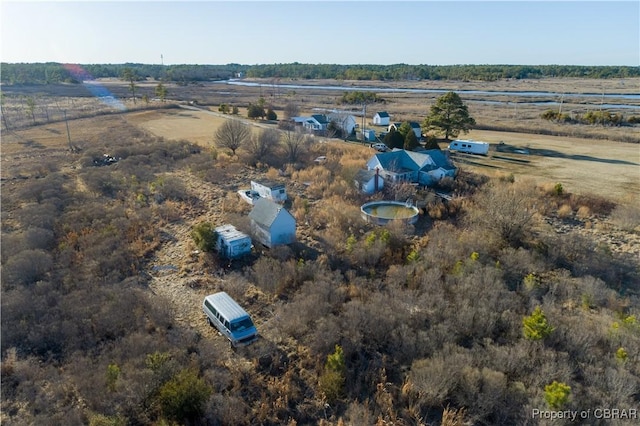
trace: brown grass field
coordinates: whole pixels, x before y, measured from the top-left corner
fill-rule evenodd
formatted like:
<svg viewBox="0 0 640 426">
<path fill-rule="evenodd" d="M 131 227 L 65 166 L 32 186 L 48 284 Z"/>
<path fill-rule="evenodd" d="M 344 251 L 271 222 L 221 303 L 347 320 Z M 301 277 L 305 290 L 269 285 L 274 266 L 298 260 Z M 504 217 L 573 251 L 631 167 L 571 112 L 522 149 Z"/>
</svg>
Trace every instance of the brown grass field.
<svg viewBox="0 0 640 426">
<path fill-rule="evenodd" d="M 69 131 L 74 144 L 80 147 L 99 145 L 97 135 L 110 126 L 116 128 L 124 121 L 133 124 L 142 130 L 172 140 L 188 140 L 206 147 L 212 146 L 214 132 L 226 117 L 216 112 L 220 103 L 240 106 L 239 118 L 246 117 L 245 106 L 262 95 L 281 117 L 283 106 L 290 101 L 298 103 L 304 113 L 312 113 L 314 108 L 336 108 L 342 93 L 307 89 L 292 91 L 218 84 L 203 84 L 183 87 L 171 86 L 169 90 L 170 101 L 184 105 L 186 101 L 195 100 L 201 110 L 177 109 L 147 110 L 158 103 L 144 104 L 139 100 L 135 105 L 129 100 L 123 101 L 129 112 L 106 115 L 99 115 L 109 109 L 98 101 L 82 93 L 81 88 L 43 88 L 35 95 L 42 105 L 35 120 L 39 125 L 2 132 L 2 177 L 23 173 L 25 164 L 33 162 L 58 162 L 65 158 L 72 160 L 73 156 L 69 153 L 66 126 L 59 116 L 62 109 L 69 110 Z M 590 193 L 620 199 L 629 194 L 640 195 L 640 144 L 619 142 L 619 140 L 637 140 L 640 135 L 637 127 L 612 127 L 551 124 L 538 117 L 547 107 L 526 105 L 500 106 L 475 103 L 469 98 L 469 111 L 480 125 L 496 128 L 510 128 L 511 132 L 476 130 L 460 137 L 493 143 L 489 157 L 457 155 L 455 159 L 460 167 L 489 175 L 512 174 L 517 178 L 530 177 L 542 182 L 560 182 L 569 192 Z M 321 81 L 304 83 L 402 87 L 480 90 L 530 90 L 585 93 L 633 93 L 640 84 L 638 79 L 615 80 L 548 79 L 539 81 L 532 80 L 487 82 L 331 82 Z M 367 123 L 378 109 L 390 111 L 393 121 L 409 119 L 421 122 L 436 96 L 399 93 L 383 93 L 385 104 L 370 106 L 367 112 Z M 13 87 L 6 106 L 7 116 L 13 124 L 26 115 L 17 102 L 12 105 Z M 120 99 L 127 98 L 126 84 L 115 80 L 102 82 Z M 496 147 L 501 142 L 508 148 L 529 150 L 528 155 L 511 152 L 497 152 Z M 555 136 L 531 133 L 542 128 L 561 132 L 567 136 Z M 565 111 L 591 108 L 578 103 L 564 105 Z M 153 83 L 140 85 L 140 95 L 153 89 Z M 254 122 L 256 129 L 270 125 Z M 51 122 L 45 123 L 44 110 Z"/>
</svg>

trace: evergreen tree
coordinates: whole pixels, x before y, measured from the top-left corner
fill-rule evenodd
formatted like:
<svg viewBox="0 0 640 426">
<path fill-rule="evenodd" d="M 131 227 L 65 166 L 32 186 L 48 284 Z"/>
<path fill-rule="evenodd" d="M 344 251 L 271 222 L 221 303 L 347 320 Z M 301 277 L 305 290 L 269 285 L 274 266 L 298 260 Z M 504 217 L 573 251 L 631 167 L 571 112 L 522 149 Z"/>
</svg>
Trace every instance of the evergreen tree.
<svg viewBox="0 0 640 426">
<path fill-rule="evenodd" d="M 425 149 L 428 150 L 435 149 L 440 150 L 440 146 L 438 144 L 437 140 L 434 136 L 430 135 L 427 135 L 426 138 L 425 145 Z"/>
<path fill-rule="evenodd" d="M 155 95 L 163 102 L 165 102 L 168 92 L 166 86 L 165 86 L 161 83 L 160 83 L 156 86 L 155 91 Z"/>
<path fill-rule="evenodd" d="M 549 325 L 546 317 L 540 306 L 537 306 L 532 314 L 523 318 L 523 333 L 525 337 L 530 340 L 541 340 L 548 336 L 555 329 Z"/>
<path fill-rule="evenodd" d="M 428 130 L 433 130 L 444 135 L 446 141 L 449 141 L 451 137 L 456 138 L 461 132 L 466 133 L 476 124 L 475 121 L 469 114 L 467 106 L 463 103 L 459 95 L 454 92 L 450 92 L 438 98 L 435 104 L 431 106 L 430 113 L 423 122 L 422 127 Z"/>
<path fill-rule="evenodd" d="M 134 105 L 136 102 L 136 97 L 135 93 L 136 89 L 135 81 L 139 80 L 138 79 L 136 72 L 131 68 L 125 68 L 122 72 L 122 76 L 121 76 L 124 80 L 129 81 L 129 89 L 132 94 Z"/>
<path fill-rule="evenodd" d="M 407 150 L 413 150 L 419 147 L 421 145 L 420 144 L 416 135 L 414 131 L 412 130 L 406 134 L 404 141 L 404 149 Z"/>
<path fill-rule="evenodd" d="M 384 142 L 390 149 L 397 148 L 402 149 L 404 145 L 404 137 L 397 131 L 392 126 L 391 129 L 384 138 Z"/>
</svg>

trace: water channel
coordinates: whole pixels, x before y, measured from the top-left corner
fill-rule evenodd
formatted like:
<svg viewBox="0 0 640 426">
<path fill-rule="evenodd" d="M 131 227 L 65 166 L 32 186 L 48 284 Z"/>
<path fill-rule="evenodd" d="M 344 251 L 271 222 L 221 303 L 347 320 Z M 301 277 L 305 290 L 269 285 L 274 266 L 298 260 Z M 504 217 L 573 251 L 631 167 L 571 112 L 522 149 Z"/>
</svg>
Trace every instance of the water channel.
<svg viewBox="0 0 640 426">
<path fill-rule="evenodd" d="M 640 109 L 640 105 L 610 102 L 615 99 L 622 100 L 640 100 L 640 93 L 636 94 L 568 93 L 563 93 L 540 91 L 494 91 L 472 90 L 452 90 L 457 93 L 464 95 L 501 96 L 512 96 L 538 98 L 542 97 L 563 99 L 578 98 L 589 101 L 591 101 L 584 104 L 604 108 Z M 300 90 L 304 89 L 321 90 L 350 91 L 356 90 L 361 91 L 372 91 L 384 93 L 432 93 L 436 94 L 449 92 L 449 89 L 428 89 L 406 88 L 373 87 L 355 86 L 342 86 L 283 84 L 278 83 L 273 84 L 250 82 L 232 79 L 218 82 L 223 84 L 253 87 L 263 87 L 269 89 L 279 88 L 284 89 Z M 534 102 L 524 102 L 524 103 L 534 105 L 558 105 L 560 102 L 551 101 L 547 102 Z M 484 100 L 475 102 L 502 104 L 509 104 L 509 102 L 493 101 L 488 101 Z M 605 104 L 603 100 L 608 100 L 609 102 Z"/>
</svg>

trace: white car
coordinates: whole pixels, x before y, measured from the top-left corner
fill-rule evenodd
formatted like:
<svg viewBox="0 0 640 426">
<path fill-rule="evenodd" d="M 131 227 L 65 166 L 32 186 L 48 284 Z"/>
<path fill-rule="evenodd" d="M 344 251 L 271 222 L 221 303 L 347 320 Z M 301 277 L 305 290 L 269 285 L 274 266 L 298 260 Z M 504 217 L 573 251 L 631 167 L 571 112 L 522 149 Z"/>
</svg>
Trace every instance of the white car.
<svg viewBox="0 0 640 426">
<path fill-rule="evenodd" d="M 383 143 L 376 143 L 372 145 L 372 149 L 373 148 L 380 152 L 385 152 L 389 150 L 389 148 Z"/>
</svg>

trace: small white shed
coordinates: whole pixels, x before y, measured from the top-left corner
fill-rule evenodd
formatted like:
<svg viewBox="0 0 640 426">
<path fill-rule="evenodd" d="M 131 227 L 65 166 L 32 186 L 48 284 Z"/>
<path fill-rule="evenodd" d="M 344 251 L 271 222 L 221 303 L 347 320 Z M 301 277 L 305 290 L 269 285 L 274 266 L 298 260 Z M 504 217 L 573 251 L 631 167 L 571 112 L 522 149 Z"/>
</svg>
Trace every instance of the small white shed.
<svg viewBox="0 0 640 426">
<path fill-rule="evenodd" d="M 238 258 L 250 253 L 251 252 L 252 242 L 249 236 L 237 230 L 233 225 L 227 224 L 215 228 L 216 236 L 216 249 L 221 257 L 232 259 Z"/>
<path fill-rule="evenodd" d="M 385 111 L 381 111 L 383 112 L 378 112 L 374 115 L 373 120 L 373 124 L 376 125 L 381 125 L 388 126 L 390 123 L 390 115 Z"/>
<path fill-rule="evenodd" d="M 250 213 L 251 225 L 252 232 L 255 238 L 267 247 L 272 247 L 278 245 L 284 245 L 293 243 L 296 239 L 296 222 L 294 217 L 282 206 L 264 198 L 260 198 L 254 203 L 254 207 Z"/>
</svg>

